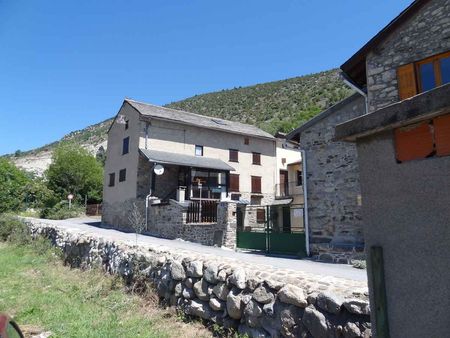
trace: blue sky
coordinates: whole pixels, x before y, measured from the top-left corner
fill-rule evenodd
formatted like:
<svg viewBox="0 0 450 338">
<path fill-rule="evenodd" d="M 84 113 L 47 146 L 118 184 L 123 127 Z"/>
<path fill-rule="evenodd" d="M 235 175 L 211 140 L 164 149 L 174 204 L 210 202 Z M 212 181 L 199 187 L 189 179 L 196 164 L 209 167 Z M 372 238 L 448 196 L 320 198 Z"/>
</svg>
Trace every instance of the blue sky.
<svg viewBox="0 0 450 338">
<path fill-rule="evenodd" d="M 89 0 L 0 0 L 0 154 L 33 148 L 56 140 L 69 132 L 109 118 L 118 111 L 124 96 L 156 104 L 164 104 L 202 93 L 293 77 L 338 67 L 409 4 L 412 0 L 339 0 L 244 0 L 149 0 L 145 1 Z"/>
</svg>

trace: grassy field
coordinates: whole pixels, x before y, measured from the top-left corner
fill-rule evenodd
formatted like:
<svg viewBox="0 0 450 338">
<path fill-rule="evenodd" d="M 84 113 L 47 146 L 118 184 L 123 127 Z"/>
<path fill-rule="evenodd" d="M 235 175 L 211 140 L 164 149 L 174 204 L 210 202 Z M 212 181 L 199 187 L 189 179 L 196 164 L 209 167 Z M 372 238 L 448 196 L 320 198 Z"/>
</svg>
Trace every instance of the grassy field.
<svg viewBox="0 0 450 338">
<path fill-rule="evenodd" d="M 51 337 L 211 337 L 212 333 L 199 323 L 184 323 L 173 310 L 166 310 L 159 307 L 157 299 L 151 295 L 143 297 L 126 293 L 120 280 L 111 276 L 105 276 L 101 271 L 83 271 L 63 266 L 59 258 L 52 251 L 33 244 L 22 246 L 0 242 L 0 311 L 11 314 L 23 329 L 29 332 L 52 332 Z"/>
</svg>

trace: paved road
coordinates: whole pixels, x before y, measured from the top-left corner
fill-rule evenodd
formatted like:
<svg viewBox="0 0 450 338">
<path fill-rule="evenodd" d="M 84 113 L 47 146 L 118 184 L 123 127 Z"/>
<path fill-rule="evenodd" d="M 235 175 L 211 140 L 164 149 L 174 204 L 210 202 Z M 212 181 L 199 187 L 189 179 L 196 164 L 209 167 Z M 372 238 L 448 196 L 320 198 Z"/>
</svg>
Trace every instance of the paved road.
<svg viewBox="0 0 450 338">
<path fill-rule="evenodd" d="M 167 247 L 182 250 L 186 250 L 201 254 L 209 254 L 221 257 L 227 257 L 253 264 L 269 265 L 278 268 L 302 271 L 313 274 L 326 276 L 330 276 L 358 281 L 367 281 L 366 271 L 354 268 L 348 265 L 338 264 L 324 263 L 303 259 L 304 260 L 289 258 L 267 256 L 262 254 L 236 251 L 228 249 L 206 246 L 200 244 L 178 240 L 171 240 L 154 237 L 152 236 L 138 235 L 138 243 L 149 244 L 155 246 Z M 92 218 L 78 218 L 62 221 L 52 221 L 63 227 L 88 233 L 96 234 L 105 238 L 105 239 L 127 241 L 136 243 L 136 235 L 133 233 L 129 233 L 107 228 L 100 227 L 100 223 L 98 219 Z"/>
</svg>

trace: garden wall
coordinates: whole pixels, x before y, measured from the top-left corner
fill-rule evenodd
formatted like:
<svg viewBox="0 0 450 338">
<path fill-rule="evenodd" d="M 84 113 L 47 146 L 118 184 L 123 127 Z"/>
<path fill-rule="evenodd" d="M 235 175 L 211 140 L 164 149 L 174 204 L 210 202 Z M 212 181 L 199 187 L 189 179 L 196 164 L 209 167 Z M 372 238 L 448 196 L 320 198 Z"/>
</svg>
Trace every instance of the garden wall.
<svg viewBox="0 0 450 338">
<path fill-rule="evenodd" d="M 58 222 L 35 219 L 27 219 L 34 236 L 42 235 L 51 239 L 52 243 L 61 249 L 66 263 L 74 267 L 87 268 L 100 268 L 109 273 L 119 275 L 131 282 L 143 276 L 152 282 L 159 296 L 186 314 L 213 322 L 226 328 L 235 328 L 239 333 L 254 337 L 371 337 L 370 322 L 370 313 L 366 286 L 364 282 L 315 275 L 300 271 L 277 269 L 270 266 L 257 265 L 217 256 L 142 244 L 137 246 L 129 242 L 108 239 L 58 226 Z"/>
</svg>

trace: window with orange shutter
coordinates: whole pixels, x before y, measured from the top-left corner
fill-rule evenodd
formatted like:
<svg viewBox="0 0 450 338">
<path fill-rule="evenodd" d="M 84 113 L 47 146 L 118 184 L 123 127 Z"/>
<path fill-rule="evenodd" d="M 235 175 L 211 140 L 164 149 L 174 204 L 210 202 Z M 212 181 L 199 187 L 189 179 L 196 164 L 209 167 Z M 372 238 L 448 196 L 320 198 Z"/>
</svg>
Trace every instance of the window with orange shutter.
<svg viewBox="0 0 450 338">
<path fill-rule="evenodd" d="M 433 141 L 432 128 L 427 121 L 420 123 L 396 129 L 395 134 L 396 156 L 398 161 L 402 162 L 417 159 L 425 158 L 432 155 L 433 151 Z"/>
<path fill-rule="evenodd" d="M 400 101 L 405 99 L 413 96 L 417 94 L 417 86 L 415 72 L 415 67 L 413 63 L 405 65 L 398 68 L 397 71 L 398 90 Z"/>
<path fill-rule="evenodd" d="M 444 53 L 438 54 L 419 61 L 398 67 L 397 72 L 398 92 L 400 100 L 403 100 L 425 91 L 430 90 L 436 87 L 450 82 L 450 51 Z"/>
<path fill-rule="evenodd" d="M 446 114 L 435 118 L 434 119 L 395 129 L 394 134 L 396 155 L 397 161 L 401 162 L 437 156 L 450 156 L 450 114 Z"/>
<path fill-rule="evenodd" d="M 437 156 L 450 156 L 450 114 L 448 114 L 443 116 L 437 117 L 433 120 L 436 151 Z"/>
</svg>

